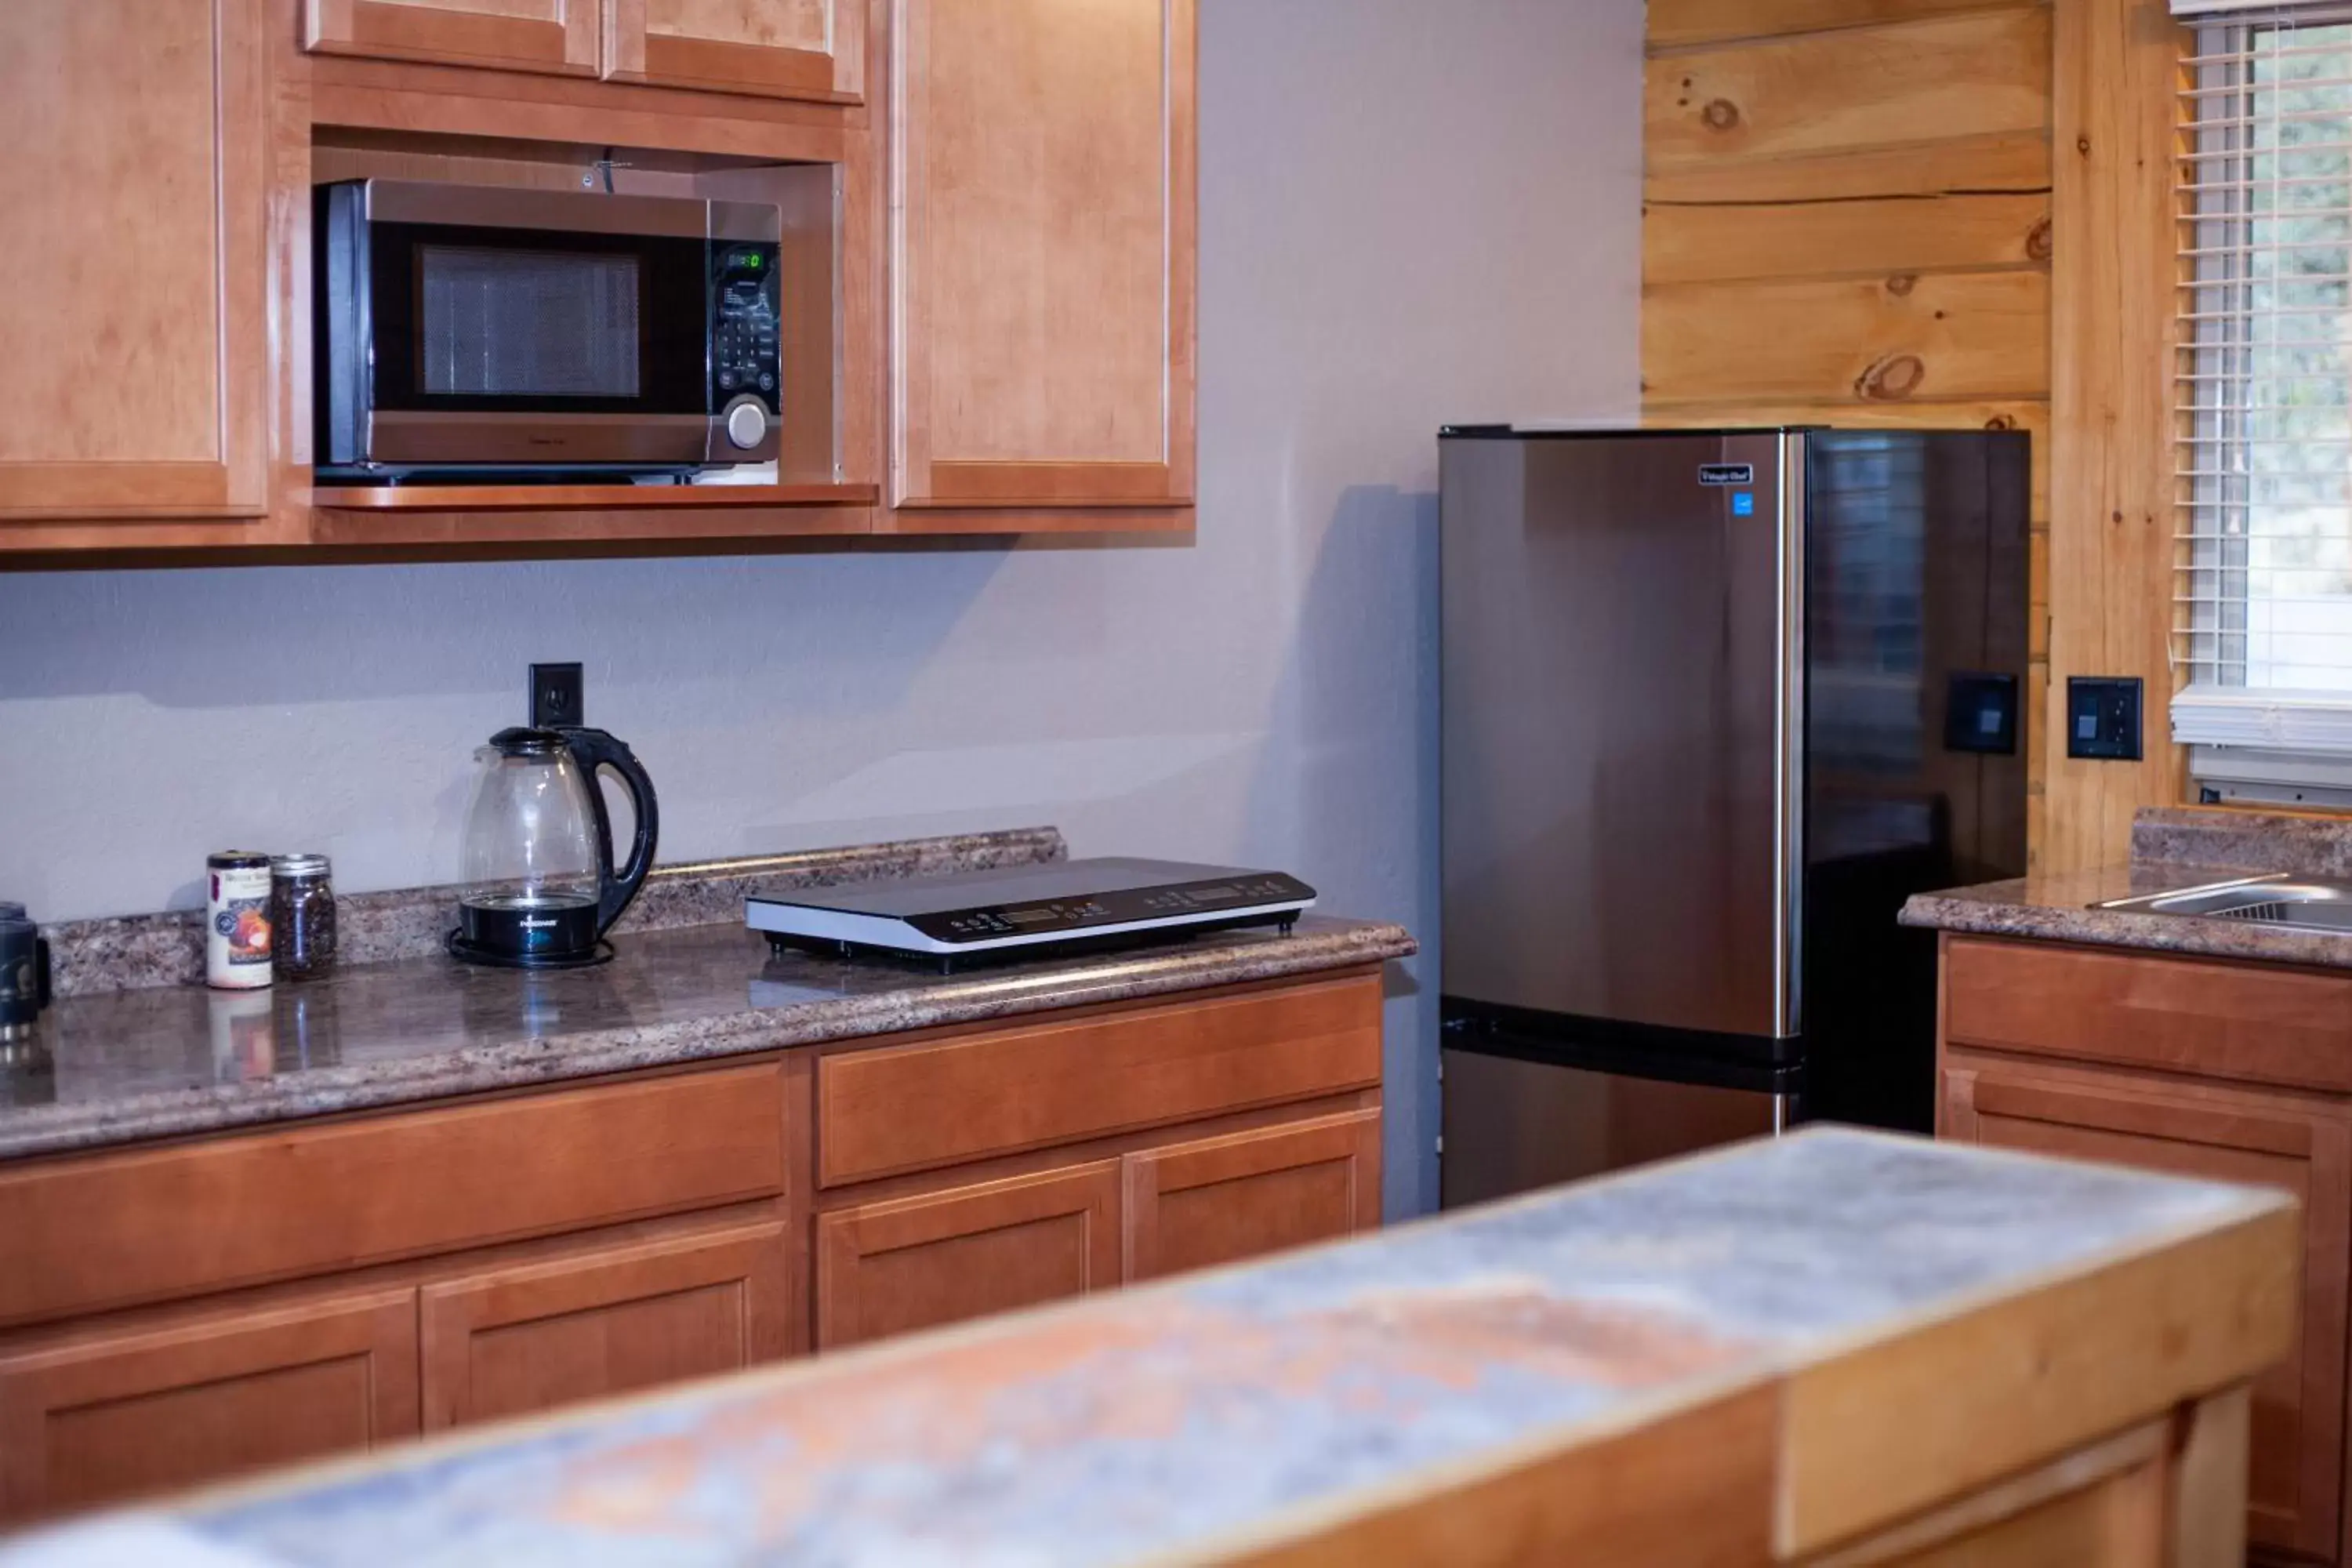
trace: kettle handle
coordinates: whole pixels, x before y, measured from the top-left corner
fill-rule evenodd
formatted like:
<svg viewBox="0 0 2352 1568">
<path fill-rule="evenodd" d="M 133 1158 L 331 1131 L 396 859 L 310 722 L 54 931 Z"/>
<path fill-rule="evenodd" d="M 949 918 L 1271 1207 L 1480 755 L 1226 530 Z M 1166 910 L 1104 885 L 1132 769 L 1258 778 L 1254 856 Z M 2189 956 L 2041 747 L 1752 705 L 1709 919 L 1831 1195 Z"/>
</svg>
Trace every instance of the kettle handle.
<svg viewBox="0 0 2352 1568">
<path fill-rule="evenodd" d="M 600 879 L 597 930 L 600 936 L 610 928 L 632 901 L 652 867 L 657 838 L 659 813 L 651 779 L 627 745 L 603 730 L 567 727 L 559 731 L 585 775 L 598 841 Z M 635 822 L 634 839 L 625 864 L 614 868 L 611 825 L 597 778 L 605 767 L 621 776 L 630 797 Z"/>
</svg>

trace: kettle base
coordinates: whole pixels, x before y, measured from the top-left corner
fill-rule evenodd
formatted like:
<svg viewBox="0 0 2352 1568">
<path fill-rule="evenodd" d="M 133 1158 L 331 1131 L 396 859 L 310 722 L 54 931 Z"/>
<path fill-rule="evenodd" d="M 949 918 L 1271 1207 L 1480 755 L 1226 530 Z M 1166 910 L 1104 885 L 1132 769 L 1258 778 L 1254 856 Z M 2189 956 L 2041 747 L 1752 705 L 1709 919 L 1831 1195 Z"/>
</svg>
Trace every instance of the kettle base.
<svg viewBox="0 0 2352 1568">
<path fill-rule="evenodd" d="M 594 967 L 610 962 L 615 955 L 611 942 L 599 940 L 588 950 L 565 952 L 518 952 L 490 948 L 467 941 L 461 931 L 451 931 L 444 944 L 452 957 L 467 963 L 493 967 L 541 971 L 571 970 Z"/>
</svg>

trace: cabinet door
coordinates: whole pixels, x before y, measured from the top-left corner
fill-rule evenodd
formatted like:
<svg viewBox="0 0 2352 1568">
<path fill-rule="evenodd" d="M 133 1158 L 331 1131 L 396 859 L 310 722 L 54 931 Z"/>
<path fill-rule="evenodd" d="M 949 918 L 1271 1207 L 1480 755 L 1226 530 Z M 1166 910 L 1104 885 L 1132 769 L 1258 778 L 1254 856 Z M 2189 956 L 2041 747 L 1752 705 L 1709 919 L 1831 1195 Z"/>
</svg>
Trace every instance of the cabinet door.
<svg viewBox="0 0 2352 1568">
<path fill-rule="evenodd" d="M 785 1226 L 775 1222 L 587 1250 L 555 1260 L 497 1268 L 424 1287 L 421 1297 L 424 1426 L 429 1430 L 527 1413 L 782 1358 L 788 1344 L 789 1286 Z"/>
<path fill-rule="evenodd" d="M 829 100 L 862 101 L 864 82 L 864 0 L 606 0 L 604 76 L 614 79 L 702 89 Z"/>
<path fill-rule="evenodd" d="M 265 510 L 264 125 L 259 0 L 5 0 L 0 13 L 0 521 L 257 516 Z"/>
<path fill-rule="evenodd" d="M 1126 1276 L 1130 1281 L 1234 1261 L 1376 1227 L 1380 1220 L 1381 1112 L 1373 1109 L 1193 1142 L 1132 1154 L 1125 1158 Z"/>
<path fill-rule="evenodd" d="M 304 40 L 310 50 L 344 55 L 577 76 L 594 76 L 599 61 L 599 0 L 304 0 Z"/>
<path fill-rule="evenodd" d="M 2347 1274 L 2352 1274 L 2352 1121 L 2343 1107 L 2286 1096 L 2165 1082 L 2104 1071 L 2028 1067 L 1954 1052 L 1944 1068 L 1944 1135 L 1960 1141 L 2125 1164 L 2195 1177 L 2274 1186 L 2294 1194 L 2304 1205 L 2305 1235 L 2301 1343 L 2296 1352 L 2256 1381 L 2252 1408 L 2250 1536 L 2258 1543 L 2334 1558 L 2341 1502 Z"/>
<path fill-rule="evenodd" d="M 1194 157 L 1194 0 L 895 0 L 893 53 L 894 501 L 900 506 L 1009 507 L 1183 505 L 1193 497 Z"/>
<path fill-rule="evenodd" d="M 339 1452 L 367 1448 L 418 1431 L 415 1294 L 397 1289 L 240 1311 L 192 1314 L 184 1320 L 0 1355 L 0 1518 L 14 1520 L 100 1504 Z"/>
<path fill-rule="evenodd" d="M 956 1187 L 857 1206 L 822 1215 L 817 1222 L 816 1343 L 820 1351 L 1114 1287 L 1119 1278 L 1117 1162 L 1106 1161 L 1040 1173 Z"/>
</svg>

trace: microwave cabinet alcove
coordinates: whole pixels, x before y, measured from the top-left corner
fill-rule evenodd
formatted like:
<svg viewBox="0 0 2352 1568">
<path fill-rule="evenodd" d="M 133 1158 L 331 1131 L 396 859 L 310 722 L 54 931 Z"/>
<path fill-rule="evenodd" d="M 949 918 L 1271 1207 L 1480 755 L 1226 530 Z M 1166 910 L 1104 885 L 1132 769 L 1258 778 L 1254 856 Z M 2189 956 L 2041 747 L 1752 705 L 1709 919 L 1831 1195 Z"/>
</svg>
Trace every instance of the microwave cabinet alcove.
<svg viewBox="0 0 2352 1568">
<path fill-rule="evenodd" d="M 1381 979 L 1362 969 L 719 1060 L 704 1065 L 131 1148 L 0 1163 L 0 1526 L 292 1461 L 941 1324 L 1370 1228 L 1381 1212 Z"/>
<path fill-rule="evenodd" d="M 965 8 L 933 0 L 19 0 L 0 8 L 0 123 L 16 152 L 0 175 L 0 263 L 16 283 L 0 301 L 0 353 L 15 369 L 0 394 L 0 568 L 148 560 L 178 563 L 698 549 L 886 534 L 1190 533 L 1193 499 L 1194 0 L 1112 0 L 1078 8 L 1040 0 Z M 777 483 L 650 496 L 625 485 L 417 487 L 395 497 L 313 480 L 311 188 L 361 172 L 510 184 L 562 182 L 777 199 L 745 188 L 787 171 L 786 233 L 800 241 L 804 333 Z"/>
</svg>

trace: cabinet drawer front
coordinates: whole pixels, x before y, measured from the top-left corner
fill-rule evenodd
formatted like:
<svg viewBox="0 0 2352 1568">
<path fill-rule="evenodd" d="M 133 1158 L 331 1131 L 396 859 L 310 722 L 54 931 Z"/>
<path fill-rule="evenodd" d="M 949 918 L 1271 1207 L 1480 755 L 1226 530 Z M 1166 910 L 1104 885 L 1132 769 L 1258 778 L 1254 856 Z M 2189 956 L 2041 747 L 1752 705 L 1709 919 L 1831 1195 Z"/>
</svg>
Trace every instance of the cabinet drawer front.
<svg viewBox="0 0 2352 1568">
<path fill-rule="evenodd" d="M 13 1322 L 245 1285 L 772 1194 L 784 1185 L 780 1068 L 772 1064 L 634 1083 L 558 1092 L 136 1153 L 86 1157 L 0 1173 L 0 1322 Z"/>
<path fill-rule="evenodd" d="M 1126 1157 L 1127 1277 L 1130 1281 L 1226 1263 L 1373 1228 L 1380 1219 L 1381 1112 L 1368 1110 L 1141 1152 Z"/>
<path fill-rule="evenodd" d="M 995 1028 L 936 1043 L 831 1055 L 817 1064 L 819 1184 L 833 1185 L 1373 1085 L 1381 1074 L 1378 976 L 1362 976 L 1252 994 L 1198 1001 L 1067 1023 Z"/>
<path fill-rule="evenodd" d="M 2352 1091 L 2352 979 L 2280 968 L 2170 959 L 2047 945 L 1952 939 L 1946 949 L 1946 1036 L 1952 1043 L 2027 1050 L 2252 1081 Z"/>
<path fill-rule="evenodd" d="M 786 1226 L 771 1222 L 585 1250 L 573 1258 L 481 1272 L 425 1286 L 419 1298 L 424 1425 L 426 1430 L 520 1415 L 740 1368 L 784 1355 L 788 1338 Z"/>
<path fill-rule="evenodd" d="M 816 1343 L 824 1350 L 1111 1288 L 1119 1281 L 1118 1166 L 1108 1161 L 868 1205 L 822 1215 L 817 1224 Z"/>
<path fill-rule="evenodd" d="M 110 1502 L 411 1436 L 417 1431 L 415 1293 L 400 1288 L 234 1313 L 192 1313 L 181 1321 L 74 1340 L 60 1345 L 0 1355 L 0 1521 Z"/>
</svg>

